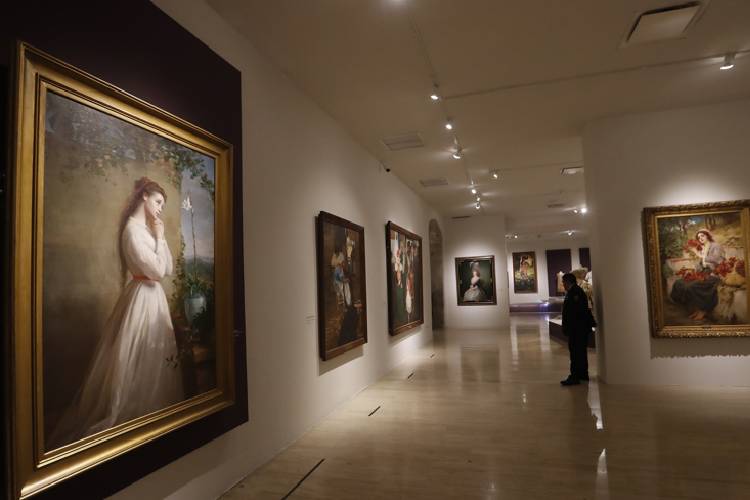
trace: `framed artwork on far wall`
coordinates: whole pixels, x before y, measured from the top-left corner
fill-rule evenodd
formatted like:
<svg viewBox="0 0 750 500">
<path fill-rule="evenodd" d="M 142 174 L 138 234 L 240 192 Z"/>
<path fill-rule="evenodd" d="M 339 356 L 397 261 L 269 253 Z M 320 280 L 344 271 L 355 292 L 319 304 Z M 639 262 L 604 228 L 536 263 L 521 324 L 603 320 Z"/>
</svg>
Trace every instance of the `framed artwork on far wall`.
<svg viewBox="0 0 750 500">
<path fill-rule="evenodd" d="M 424 323 L 423 291 L 422 278 L 422 237 L 408 231 L 389 221 L 386 226 L 386 242 L 389 332 L 392 336 Z"/>
<path fill-rule="evenodd" d="M 644 236 L 647 265 L 649 305 L 652 335 L 656 337 L 719 337 L 750 336 L 749 300 L 747 290 L 748 245 L 750 236 L 750 200 L 645 208 L 643 212 Z"/>
<path fill-rule="evenodd" d="M 486 305 L 496 305 L 497 301 L 495 277 L 494 256 L 481 256 L 477 257 L 459 257 L 455 259 L 456 271 L 456 280 L 457 302 L 459 306 Z"/>
<path fill-rule="evenodd" d="M 207 132 L 25 44 L 18 45 L 11 259 L 14 271 L 11 284 L 12 384 L 11 424 L 13 487 L 14 497 L 29 498 L 85 472 L 94 473 L 100 465 L 237 404 L 235 387 L 241 374 L 235 369 L 232 318 L 234 314 L 231 145 Z"/>
<path fill-rule="evenodd" d="M 319 333 L 319 355 L 324 360 L 328 360 L 367 342 L 367 321 L 364 234 L 364 228 L 347 220 L 326 212 L 320 212 L 316 220 Z"/>
<path fill-rule="evenodd" d="M 528 252 L 516 252 L 512 253 L 513 271 L 513 279 L 514 293 L 518 294 L 527 293 L 537 293 L 537 268 L 535 252 L 530 251 Z"/>
</svg>

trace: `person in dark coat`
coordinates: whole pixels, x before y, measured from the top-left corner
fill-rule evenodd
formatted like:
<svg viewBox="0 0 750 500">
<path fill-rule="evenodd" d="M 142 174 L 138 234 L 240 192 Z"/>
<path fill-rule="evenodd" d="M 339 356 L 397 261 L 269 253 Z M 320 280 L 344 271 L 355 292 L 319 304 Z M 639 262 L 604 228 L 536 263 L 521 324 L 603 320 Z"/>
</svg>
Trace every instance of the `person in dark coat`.
<svg viewBox="0 0 750 500">
<path fill-rule="evenodd" d="M 577 283 L 576 277 L 570 273 L 566 273 L 562 279 L 566 293 L 564 301 L 562 318 L 563 322 L 563 332 L 568 338 L 568 344 L 570 355 L 570 375 L 560 383 L 565 386 L 580 384 L 582 380 L 589 381 L 587 353 L 588 336 L 590 335 L 595 322 L 589 308 L 587 295 Z"/>
</svg>

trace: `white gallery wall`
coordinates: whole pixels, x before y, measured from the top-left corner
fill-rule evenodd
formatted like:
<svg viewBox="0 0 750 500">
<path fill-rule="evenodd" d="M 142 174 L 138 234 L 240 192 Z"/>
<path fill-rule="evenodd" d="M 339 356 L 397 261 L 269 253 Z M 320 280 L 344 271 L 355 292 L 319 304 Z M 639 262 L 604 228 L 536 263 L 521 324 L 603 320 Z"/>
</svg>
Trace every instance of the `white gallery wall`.
<svg viewBox="0 0 750 500">
<path fill-rule="evenodd" d="M 726 201 L 750 198 L 750 101 L 744 100 L 713 105 L 603 119 L 588 124 L 584 134 L 584 148 L 587 202 L 592 223 L 592 259 L 595 263 L 595 288 L 602 338 L 597 340 L 601 372 L 608 383 L 659 384 L 750 385 L 750 338 L 655 339 L 650 336 L 646 278 L 641 219 L 643 207 Z"/>
<path fill-rule="evenodd" d="M 410 356 L 416 355 L 432 340 L 430 295 L 429 250 L 424 251 L 425 325 L 392 338 L 387 331 L 385 224 L 389 220 L 422 236 L 428 242 L 428 221 L 438 215 L 394 176 L 385 172 L 376 160 L 355 143 L 338 124 L 298 90 L 210 8 L 201 0 L 158 0 L 154 3 L 242 72 L 243 112 L 244 225 L 249 422 L 144 478 L 114 496 L 119 499 L 170 498 L 184 500 L 217 498 L 237 481 L 273 457 L 336 408 Z M 319 361 L 318 344 L 314 217 L 323 209 L 365 227 L 365 244 L 369 343 L 327 362 Z"/>
<path fill-rule="evenodd" d="M 480 215 L 461 219 L 447 219 L 445 223 L 444 238 L 444 282 L 445 328 L 470 329 L 490 329 L 507 327 L 509 323 L 507 264 L 505 245 L 505 217 L 501 215 L 489 216 Z M 496 291 L 498 298 L 496 305 L 484 305 L 458 306 L 455 269 L 455 257 L 488 256 L 493 255 L 495 259 L 495 271 Z"/>
<path fill-rule="evenodd" d="M 546 253 L 547 250 L 570 249 L 571 253 L 571 269 L 581 268 L 579 253 L 579 248 L 587 248 L 589 244 L 587 239 L 574 236 L 566 239 L 544 240 L 545 239 L 516 241 L 510 239 L 507 244 L 507 258 L 509 297 L 510 304 L 531 303 L 547 300 L 550 296 L 549 291 L 548 273 Z M 537 293 L 514 293 L 513 282 L 513 268 L 512 253 L 529 252 L 535 252 L 537 268 Z"/>
</svg>

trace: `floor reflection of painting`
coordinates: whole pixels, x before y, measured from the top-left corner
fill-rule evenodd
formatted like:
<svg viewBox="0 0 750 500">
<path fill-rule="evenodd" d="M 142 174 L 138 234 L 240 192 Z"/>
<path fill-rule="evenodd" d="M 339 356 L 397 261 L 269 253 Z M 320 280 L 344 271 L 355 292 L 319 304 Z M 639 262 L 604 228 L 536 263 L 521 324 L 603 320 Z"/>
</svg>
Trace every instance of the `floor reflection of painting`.
<svg viewBox="0 0 750 500">
<path fill-rule="evenodd" d="M 317 221 L 318 255 L 320 354 L 324 360 L 329 359 L 366 342 L 366 312 L 364 258 L 364 229 L 334 215 L 321 212 Z"/>
<path fill-rule="evenodd" d="M 390 222 L 386 225 L 387 243 L 388 294 L 389 312 L 389 333 L 396 334 L 415 327 L 423 323 L 422 266 L 422 238 Z"/>
<path fill-rule="evenodd" d="M 213 312 L 214 202 L 214 159 L 123 120 L 49 91 L 46 97 L 45 127 L 43 324 L 44 348 L 44 417 L 46 449 L 52 449 L 162 409 L 215 387 L 215 349 Z"/>
<path fill-rule="evenodd" d="M 658 315 L 659 328 L 684 336 L 701 336 L 732 331 L 732 325 L 748 325 L 748 301 L 746 281 L 747 231 L 747 209 L 739 206 L 732 210 L 708 209 L 697 205 L 695 210 L 684 213 L 659 214 L 651 220 L 652 237 L 649 255 L 652 262 L 652 295 L 659 303 L 652 311 Z M 659 283 L 653 283 L 658 277 Z"/>
</svg>

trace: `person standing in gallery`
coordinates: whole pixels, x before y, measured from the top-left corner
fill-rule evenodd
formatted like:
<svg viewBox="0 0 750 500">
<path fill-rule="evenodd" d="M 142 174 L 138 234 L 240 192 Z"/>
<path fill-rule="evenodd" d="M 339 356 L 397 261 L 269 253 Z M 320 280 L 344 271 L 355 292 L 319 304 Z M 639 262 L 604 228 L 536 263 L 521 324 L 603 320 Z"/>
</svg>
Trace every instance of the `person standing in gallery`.
<svg viewBox="0 0 750 500">
<path fill-rule="evenodd" d="M 566 293 L 563 305 L 563 332 L 568 338 L 568 344 L 570 356 L 570 374 L 566 379 L 560 382 L 563 386 L 578 385 L 582 381 L 589 381 L 587 353 L 588 338 L 595 323 L 593 316 L 589 308 L 587 295 L 577 283 L 576 277 L 572 273 L 563 274 L 562 281 Z"/>
</svg>

